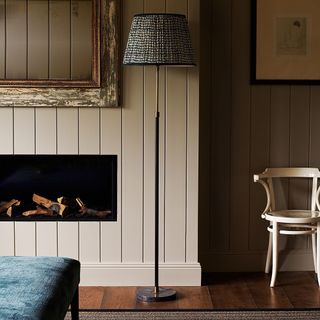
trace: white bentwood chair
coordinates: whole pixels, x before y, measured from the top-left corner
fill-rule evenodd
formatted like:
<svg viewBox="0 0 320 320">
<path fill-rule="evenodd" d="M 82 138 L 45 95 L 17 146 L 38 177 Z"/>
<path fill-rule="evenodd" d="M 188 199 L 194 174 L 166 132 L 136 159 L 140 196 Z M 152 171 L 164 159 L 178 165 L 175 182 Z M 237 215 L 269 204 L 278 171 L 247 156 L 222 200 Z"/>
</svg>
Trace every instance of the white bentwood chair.
<svg viewBox="0 0 320 320">
<path fill-rule="evenodd" d="M 320 285 L 320 274 L 319 270 L 320 264 L 320 235 L 320 220 L 320 212 L 319 197 L 320 187 L 318 187 L 318 180 L 320 176 L 320 172 L 318 168 L 267 168 L 263 173 L 254 175 L 254 182 L 259 182 L 265 189 L 267 197 L 267 204 L 261 216 L 265 220 L 269 221 L 269 225 L 267 229 L 269 232 L 269 243 L 265 268 L 265 272 L 269 274 L 271 263 L 271 254 L 272 256 L 272 273 L 270 287 L 274 287 L 277 273 L 278 257 L 278 234 L 291 235 L 312 235 L 312 245 L 314 265 L 317 276 L 319 287 Z M 274 180 L 282 178 L 307 178 L 312 180 L 310 199 L 310 209 L 292 210 L 287 209 L 283 210 L 278 210 L 276 204 Z"/>
</svg>

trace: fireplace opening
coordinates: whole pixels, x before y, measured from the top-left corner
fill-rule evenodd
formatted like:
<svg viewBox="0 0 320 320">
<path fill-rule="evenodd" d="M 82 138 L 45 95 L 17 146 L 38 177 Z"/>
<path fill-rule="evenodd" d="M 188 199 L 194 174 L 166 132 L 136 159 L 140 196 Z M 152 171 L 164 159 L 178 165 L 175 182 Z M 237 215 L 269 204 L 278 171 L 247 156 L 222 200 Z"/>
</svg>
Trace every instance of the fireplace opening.
<svg viewBox="0 0 320 320">
<path fill-rule="evenodd" d="M 35 221 L 57 221 L 77 221 L 81 220 L 94 221 L 99 220 L 116 221 L 117 217 L 117 155 L 0 155 L 0 220 Z"/>
</svg>

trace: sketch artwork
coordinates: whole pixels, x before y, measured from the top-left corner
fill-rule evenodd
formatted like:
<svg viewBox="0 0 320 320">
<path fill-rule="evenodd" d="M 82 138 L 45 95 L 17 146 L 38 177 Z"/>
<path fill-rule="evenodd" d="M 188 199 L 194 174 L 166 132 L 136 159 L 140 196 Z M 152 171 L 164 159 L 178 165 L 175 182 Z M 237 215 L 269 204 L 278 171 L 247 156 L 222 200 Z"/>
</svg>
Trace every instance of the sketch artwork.
<svg viewBox="0 0 320 320">
<path fill-rule="evenodd" d="M 278 17 L 275 19 L 276 43 L 276 55 L 307 55 L 307 17 Z"/>
</svg>

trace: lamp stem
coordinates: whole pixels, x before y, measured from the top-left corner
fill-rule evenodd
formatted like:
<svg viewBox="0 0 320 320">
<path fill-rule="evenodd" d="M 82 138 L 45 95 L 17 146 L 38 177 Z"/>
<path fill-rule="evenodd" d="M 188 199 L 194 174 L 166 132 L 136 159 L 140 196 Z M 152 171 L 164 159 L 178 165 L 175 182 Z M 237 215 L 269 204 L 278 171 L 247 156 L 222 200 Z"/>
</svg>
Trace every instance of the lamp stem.
<svg viewBox="0 0 320 320">
<path fill-rule="evenodd" d="M 160 181 L 159 176 L 159 158 L 160 152 L 159 147 L 160 149 L 159 138 L 159 121 L 160 117 L 159 106 L 159 64 L 156 67 L 156 101 L 155 124 L 155 293 L 159 293 L 159 185 Z"/>
<path fill-rule="evenodd" d="M 155 122 L 155 240 L 155 264 L 154 268 L 155 273 L 154 282 L 154 287 L 142 288 L 138 289 L 137 294 L 137 300 L 145 302 L 167 301 L 176 300 L 176 291 L 172 289 L 168 288 L 159 287 L 159 221 L 159 194 L 160 186 L 159 188 L 160 181 L 159 177 L 160 177 L 159 167 L 160 157 L 160 146 L 159 139 L 160 123 L 159 100 L 159 72 L 160 66 L 156 64 L 156 99 Z"/>
</svg>

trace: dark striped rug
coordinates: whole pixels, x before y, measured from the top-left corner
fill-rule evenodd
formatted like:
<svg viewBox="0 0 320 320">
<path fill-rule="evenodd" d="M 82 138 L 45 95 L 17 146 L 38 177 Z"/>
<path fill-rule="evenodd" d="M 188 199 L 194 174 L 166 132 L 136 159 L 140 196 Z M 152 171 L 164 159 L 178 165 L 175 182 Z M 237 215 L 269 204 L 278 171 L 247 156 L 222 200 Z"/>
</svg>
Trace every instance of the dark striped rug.
<svg viewBox="0 0 320 320">
<path fill-rule="evenodd" d="M 289 320 L 320 320 L 320 309 L 318 310 L 243 310 L 235 311 L 237 310 L 227 311 L 80 311 L 80 320 L 223 320 Z M 67 314 L 65 320 L 71 320 L 70 314 Z"/>
</svg>

